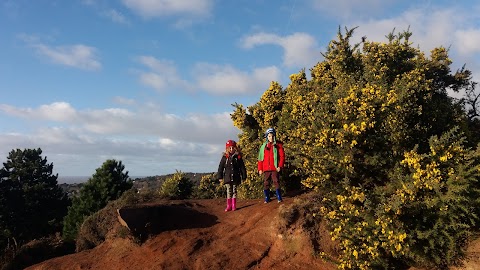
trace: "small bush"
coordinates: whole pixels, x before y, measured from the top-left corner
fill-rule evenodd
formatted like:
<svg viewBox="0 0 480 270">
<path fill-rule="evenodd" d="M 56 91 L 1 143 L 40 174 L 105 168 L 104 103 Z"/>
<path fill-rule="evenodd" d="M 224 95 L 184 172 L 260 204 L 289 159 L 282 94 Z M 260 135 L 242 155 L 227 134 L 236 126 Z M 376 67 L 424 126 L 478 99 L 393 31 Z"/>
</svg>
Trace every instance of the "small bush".
<svg viewBox="0 0 480 270">
<path fill-rule="evenodd" d="M 175 199 L 184 199 L 189 198 L 192 194 L 194 186 L 193 182 L 191 182 L 189 178 L 185 177 L 184 173 L 178 171 L 171 177 L 166 179 L 160 188 L 159 195 L 164 198 Z"/>
<path fill-rule="evenodd" d="M 198 186 L 195 190 L 194 193 L 193 197 L 201 199 L 209 199 L 220 198 L 224 197 L 225 191 L 223 183 L 221 183 L 216 179 L 216 175 L 212 174 L 208 175 L 203 175 Z"/>
<path fill-rule="evenodd" d="M 263 198 L 263 175 L 259 177 L 258 173 L 254 172 L 247 172 L 247 179 L 244 180 L 241 184 L 238 189 L 238 197 L 244 199 L 256 199 Z"/>
<path fill-rule="evenodd" d="M 85 220 L 81 226 L 76 241 L 76 250 L 77 252 L 93 248 L 104 242 L 109 237 L 114 238 L 116 237 L 125 238 L 130 236 L 133 237 L 118 221 L 117 213 L 117 209 L 124 207 L 153 201 L 159 198 L 154 192 L 147 192 L 137 193 L 132 189 L 123 194 L 119 199 L 108 203 L 106 207 L 97 212 L 85 219 Z M 134 238 L 133 242 L 138 242 Z"/>
<path fill-rule="evenodd" d="M 21 246 L 18 250 L 8 249 L 5 250 L 4 256 L 8 256 L 3 259 L 0 263 L 2 266 L 0 269 L 5 270 L 22 269 L 49 259 L 73 253 L 75 248 L 73 242 L 67 242 L 63 241 L 59 234 L 33 240 Z"/>
</svg>

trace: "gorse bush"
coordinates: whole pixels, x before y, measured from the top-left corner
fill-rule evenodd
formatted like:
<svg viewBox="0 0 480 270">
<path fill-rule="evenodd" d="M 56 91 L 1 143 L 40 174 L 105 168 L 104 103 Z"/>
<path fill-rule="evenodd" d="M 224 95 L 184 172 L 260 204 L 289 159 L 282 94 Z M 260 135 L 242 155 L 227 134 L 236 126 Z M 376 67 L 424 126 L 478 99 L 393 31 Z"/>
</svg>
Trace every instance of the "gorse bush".
<svg viewBox="0 0 480 270">
<path fill-rule="evenodd" d="M 333 228 L 332 239 L 340 239 L 345 252 L 342 260 L 348 268 L 357 268 L 369 269 L 373 267 L 385 268 L 391 265 L 398 265 L 399 261 L 412 262 L 430 268 L 440 267 L 444 268 L 460 258 L 472 228 L 478 220 L 478 203 L 471 199 L 479 195 L 476 186 L 479 173 L 478 153 L 463 148 L 460 139 L 453 129 L 440 138 L 434 137 L 430 140 L 430 153 L 419 154 L 416 149 L 405 153 L 400 165 L 391 177 L 391 185 L 376 188 L 369 194 L 357 187 L 347 187 L 344 193 L 324 199 L 325 205 L 321 212 L 329 220 Z"/>
<path fill-rule="evenodd" d="M 219 182 L 216 178 L 215 172 L 214 174 L 206 175 L 202 176 L 202 177 L 199 184 L 194 190 L 193 198 L 205 199 L 222 198 L 223 198 L 225 194 L 225 189 L 223 183 L 219 183 Z"/>
<path fill-rule="evenodd" d="M 402 203 L 389 203 L 390 211 L 397 213 L 408 236 L 409 247 L 407 255 L 416 261 L 427 258 L 425 264 L 430 267 L 438 265 L 445 267 L 451 264 L 461 256 L 472 228 L 478 221 L 479 203 L 474 199 L 480 196 L 477 182 L 480 176 L 479 153 L 463 148 L 462 140 L 454 130 L 439 137 L 433 136 L 430 141 L 430 151 L 424 154 L 420 154 L 415 150 L 405 153 L 405 157 L 401 164 L 404 170 L 396 180 L 396 190 L 390 194 L 386 194 L 389 202 L 399 201 Z"/>
<path fill-rule="evenodd" d="M 372 42 L 364 38 L 361 43 L 350 45 L 354 29 L 348 30 L 343 35 L 339 30 L 338 39 L 330 42 L 323 60 L 312 68 L 310 81 L 304 71 L 290 75 L 290 84 L 284 89 L 274 81 L 258 102 L 246 109 L 240 104 L 234 104 L 235 109 L 231 116 L 235 126 L 242 130 L 240 138 L 247 168 L 254 171 L 259 142 L 266 127 L 276 127 L 279 139 L 283 141 L 287 156 L 284 178 L 299 180 L 304 187 L 316 191 L 322 191 L 323 198 L 319 213 L 327 219 L 333 240 L 338 241 L 342 252 L 338 259 L 339 269 L 370 269 L 399 268 L 409 265 L 444 268 L 460 258 L 469 235 L 478 220 L 478 195 L 479 166 L 478 151 L 466 147 L 479 139 L 468 128 L 474 119 L 467 116 L 463 103 L 450 97 L 446 90 L 463 91 L 472 89 L 470 71 L 462 69 L 453 74 L 450 69 L 451 61 L 445 48 L 434 48 L 428 57 L 410 42 L 411 33 L 407 31 L 387 35 L 387 42 Z M 262 188 L 251 171 L 244 187 L 248 193 L 260 193 Z"/>
<path fill-rule="evenodd" d="M 194 183 L 188 178 L 180 171 L 177 171 L 173 176 L 166 179 L 163 183 L 159 191 L 160 196 L 167 198 L 174 199 L 184 199 L 188 198 L 192 195 L 194 188 Z"/>
</svg>

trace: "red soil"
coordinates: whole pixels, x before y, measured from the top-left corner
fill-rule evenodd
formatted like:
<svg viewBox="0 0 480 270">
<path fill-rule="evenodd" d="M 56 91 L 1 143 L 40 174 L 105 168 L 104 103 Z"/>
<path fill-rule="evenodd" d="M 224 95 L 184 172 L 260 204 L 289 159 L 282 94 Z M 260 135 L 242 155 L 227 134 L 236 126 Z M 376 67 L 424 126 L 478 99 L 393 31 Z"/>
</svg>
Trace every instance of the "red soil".
<svg viewBox="0 0 480 270">
<path fill-rule="evenodd" d="M 110 239 L 93 249 L 48 260 L 28 268 L 29 270 L 94 269 L 227 269 L 336 269 L 335 265 L 313 256 L 312 248 L 303 233 L 298 228 L 287 237 L 279 233 L 276 225 L 278 221 L 278 210 L 292 203 L 294 198 L 284 198 L 284 202 L 279 204 L 275 201 L 265 205 L 261 200 L 238 200 L 237 210 L 233 212 L 224 212 L 225 204 L 225 199 L 173 201 L 169 204 L 177 210 L 167 212 L 167 217 L 159 216 L 148 225 L 148 230 L 152 234 L 143 244 L 138 244 L 129 239 L 116 238 Z M 162 206 L 157 204 L 147 207 L 158 207 Z"/>
</svg>

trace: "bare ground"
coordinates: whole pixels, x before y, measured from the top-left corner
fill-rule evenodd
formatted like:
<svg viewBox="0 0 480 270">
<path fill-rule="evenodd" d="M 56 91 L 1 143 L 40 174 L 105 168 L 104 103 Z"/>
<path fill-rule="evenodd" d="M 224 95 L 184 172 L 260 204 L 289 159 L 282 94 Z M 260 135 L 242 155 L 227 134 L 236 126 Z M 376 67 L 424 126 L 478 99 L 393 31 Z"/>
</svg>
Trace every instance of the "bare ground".
<svg viewBox="0 0 480 270">
<path fill-rule="evenodd" d="M 279 204 L 275 201 L 265 205 L 262 200 L 238 200 L 237 210 L 233 212 L 224 212 L 225 204 L 225 199 L 173 201 L 169 201 L 170 210 L 157 211 L 156 218 L 147 224 L 147 229 L 150 235 L 145 242 L 140 244 L 128 238 L 119 238 L 109 239 L 102 244 L 93 249 L 48 260 L 26 269 L 32 270 L 91 269 L 230 269 L 336 269 L 335 265 L 313 255 L 313 251 L 305 235 L 299 229 L 287 237 L 278 232 L 278 210 L 292 203 L 294 198 L 284 198 L 284 202 Z M 151 204 L 143 207 L 159 207 L 165 205 Z"/>
<path fill-rule="evenodd" d="M 225 199 L 203 200 L 166 201 L 137 206 L 142 209 L 149 208 L 153 209 L 145 220 L 138 219 L 128 222 L 133 225 L 137 221 L 135 232 L 142 234 L 145 241 L 141 243 L 130 237 L 121 238 L 117 237 L 110 238 L 96 248 L 77 253 L 51 259 L 26 268 L 30 270 L 97 269 L 239 269 L 317 269 L 331 270 L 336 269 L 336 265 L 313 255 L 312 244 L 302 229 L 297 226 L 290 227 L 287 231 L 279 232 L 279 211 L 293 203 L 294 198 L 284 198 L 284 202 L 279 204 L 275 202 L 264 204 L 262 200 L 238 200 L 237 212 L 224 212 Z M 462 266 L 452 267 L 449 270 L 480 270 L 480 238 L 469 245 L 466 257 Z M 320 247 L 328 253 L 338 248 L 330 240 L 326 230 L 320 230 Z M 408 270 L 421 270 L 413 267 Z"/>
</svg>

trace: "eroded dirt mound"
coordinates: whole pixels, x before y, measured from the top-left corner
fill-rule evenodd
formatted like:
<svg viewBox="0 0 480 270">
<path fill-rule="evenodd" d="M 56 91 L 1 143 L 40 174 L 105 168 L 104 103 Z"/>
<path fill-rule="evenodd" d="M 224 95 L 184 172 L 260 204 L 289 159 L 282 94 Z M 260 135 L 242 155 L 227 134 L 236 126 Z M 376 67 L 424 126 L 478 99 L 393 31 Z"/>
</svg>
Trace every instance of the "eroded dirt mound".
<svg viewBox="0 0 480 270">
<path fill-rule="evenodd" d="M 110 239 L 93 249 L 49 260 L 26 269 L 137 269 L 271 269 L 336 269 L 335 265 L 313 256 L 313 251 L 304 234 L 298 232 L 286 238 L 278 232 L 277 222 L 279 209 L 293 203 L 293 198 L 285 198 L 283 203 L 278 204 L 274 202 L 265 205 L 261 200 L 238 200 L 237 211 L 224 213 L 225 199 L 203 200 L 169 201 L 153 204 L 143 205 L 139 208 L 119 210 L 124 212 L 122 216 L 133 232 L 147 239 L 142 244 L 126 239 Z M 141 214 L 128 215 L 128 211 L 141 211 Z"/>
<path fill-rule="evenodd" d="M 197 203 L 183 202 L 175 202 L 167 201 L 162 204 L 154 204 L 118 209 L 118 218 L 122 225 L 128 228 L 133 234 L 141 239 L 144 239 L 150 236 L 158 234 L 165 231 L 190 229 L 195 228 L 207 228 L 215 225 L 218 221 L 217 217 L 204 211 L 200 211 L 197 209 L 203 207 Z"/>
</svg>

